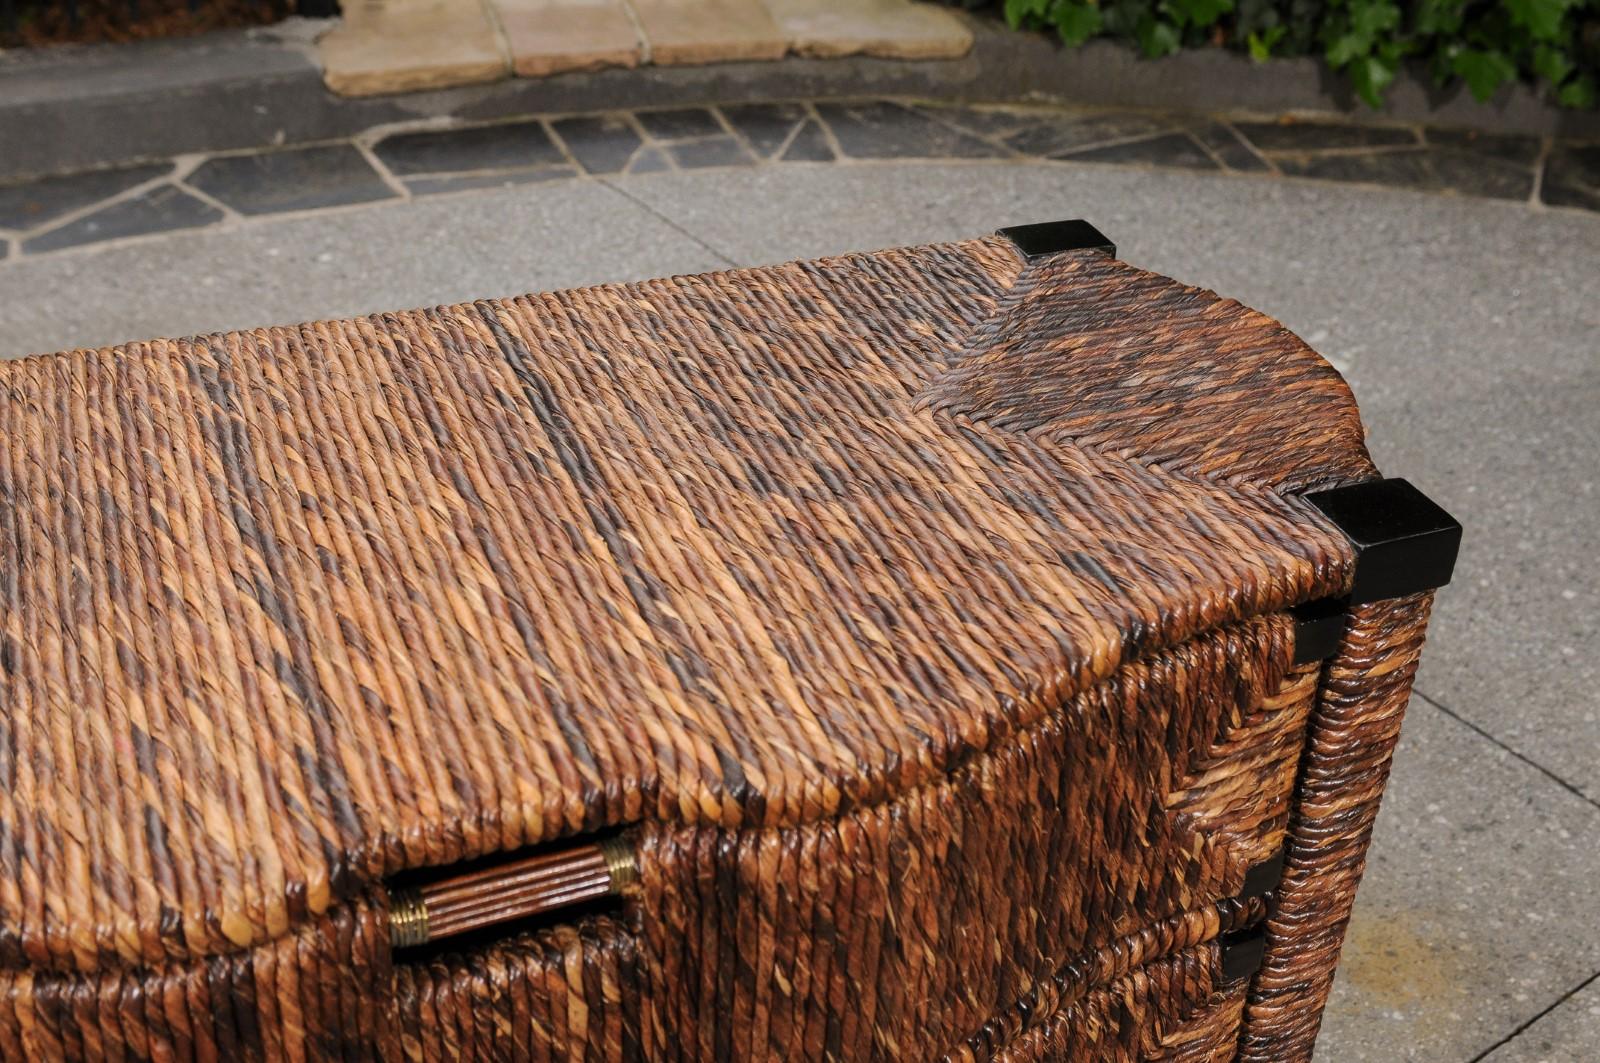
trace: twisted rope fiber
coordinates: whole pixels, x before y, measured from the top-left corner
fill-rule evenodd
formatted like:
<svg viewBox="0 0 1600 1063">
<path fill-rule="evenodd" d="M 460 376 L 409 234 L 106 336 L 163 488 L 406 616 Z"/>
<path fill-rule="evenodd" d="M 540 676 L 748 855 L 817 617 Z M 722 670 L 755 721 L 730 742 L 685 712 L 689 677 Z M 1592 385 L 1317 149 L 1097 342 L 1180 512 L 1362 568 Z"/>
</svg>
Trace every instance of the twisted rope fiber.
<svg viewBox="0 0 1600 1063">
<path fill-rule="evenodd" d="M 554 1058 L 931 1058 L 952 1049 L 1083 955 L 1218 904 L 1284 839 L 1316 673 L 1292 669 L 1285 607 L 1347 586 L 1349 546 L 1289 490 L 1372 475 L 1346 388 L 1305 346 L 1251 310 L 1091 254 L 1024 263 L 1008 243 L 992 239 L 0 363 L 0 1036 L 0 1054 L 44 1058 Z M 389 956 L 384 877 L 630 825 L 641 872 L 624 913 L 411 965 Z M 1192 959 L 1157 974 L 1170 950 L 1210 946 L 1174 936 L 1123 977 L 1177 994 L 1160 1022 L 1118 1026 L 1151 1051 L 1189 1015 L 1215 1027 L 1227 1013 Z M 1251 400 L 1251 374 L 1283 384 L 1272 403 Z"/>
<path fill-rule="evenodd" d="M 1268 948 L 1263 970 L 1252 987 L 1238 1057 L 1244 1063 L 1310 1060 L 1366 857 L 1366 853 L 1420 654 L 1433 597 L 1430 592 L 1356 608 L 1340 652 L 1326 671 L 1319 707 L 1312 721 L 1297 797 L 1281 897 L 1267 924 Z"/>
<path fill-rule="evenodd" d="M 529 950 L 520 945 L 392 967 L 386 950 L 369 948 L 349 972 L 322 964 L 291 972 L 273 951 L 210 960 L 205 971 L 148 976 L 141 989 L 102 975 L 99 994 L 85 996 L 76 977 L 37 978 L 17 1005 L 59 1030 L 77 1029 L 72 1002 L 136 999 L 188 1002 L 181 1016 L 202 1050 L 254 1054 L 233 1030 L 213 1028 L 216 1002 L 245 993 L 269 1004 L 288 990 L 314 1024 L 327 1015 L 324 999 L 345 1000 L 333 1025 L 259 1031 L 265 1059 L 372 1051 L 365 1030 L 395 1011 L 404 1032 L 397 1042 L 382 1024 L 376 1046 L 382 1058 L 543 1058 L 583 1043 L 606 1058 L 741 1058 L 854 1053 L 867 1029 L 902 1045 L 901 1058 L 926 1058 L 1050 970 L 1052 956 L 1095 955 L 1058 975 L 1077 985 L 1098 984 L 1186 942 L 1214 937 L 1237 923 L 1193 908 L 1233 893 L 1254 853 L 1214 844 L 1183 826 L 1194 808 L 1214 806 L 1210 819 L 1243 818 L 1240 795 L 1274 791 L 1285 809 L 1292 776 L 1273 761 L 1218 755 L 1253 734 L 1294 751 L 1312 690 L 1307 669 L 1283 672 L 1290 648 L 1281 619 L 1189 643 L 1087 692 L 1062 717 L 1048 716 L 999 755 L 973 760 L 953 780 L 826 825 L 742 832 L 724 839 L 680 828 L 640 841 L 646 893 L 627 931 L 583 933 Z M 1195 748 L 1169 769 L 1177 814 L 1147 805 L 1140 783 L 1115 785 L 1098 757 L 1075 763 L 1069 751 L 1115 741 L 1156 769 L 1173 732 Z M 310 928 L 300 944 L 335 959 L 346 941 L 383 942 L 383 912 L 362 906 L 352 929 Z M 687 1042 L 673 1012 L 685 1004 L 693 1015 L 753 1017 L 748 1040 Z M 1146 908 L 1131 907 L 1125 885 L 1097 877 L 1110 867 L 1167 899 Z M 780 976 L 775 984 L 723 977 L 764 954 Z M 1064 817 L 1041 839 L 1036 832 L 1040 807 L 1060 807 Z M 1271 815 L 1259 848 L 1279 845 L 1287 815 Z M 33 1042 L 43 1056 L 78 1055 L 68 1040 Z M 16 1013 L 0 1007 L 0 1037 L 19 1036 Z M 1172 911 L 1171 928 L 1146 928 L 1144 911 Z M 926 925 L 931 936 L 922 944 L 895 940 L 907 929 Z M 917 871 L 899 861 L 922 852 L 936 863 Z M 923 1009 L 933 1000 L 949 1001 L 941 1021 Z M 1100 854 L 1086 867 L 1072 858 L 1083 849 Z M 776 984 L 788 984 L 787 1008 L 777 1006 Z M 1110 944 L 1125 929 L 1136 946 Z M 692 1028 L 727 1033 L 726 1021 Z M 715 973 L 709 982 L 684 976 L 690 971 Z M 1034 897 L 1059 898 L 1038 910 Z M 837 894 L 826 884 L 843 871 Z M 1011 795 L 997 810 L 992 795 Z"/>
</svg>

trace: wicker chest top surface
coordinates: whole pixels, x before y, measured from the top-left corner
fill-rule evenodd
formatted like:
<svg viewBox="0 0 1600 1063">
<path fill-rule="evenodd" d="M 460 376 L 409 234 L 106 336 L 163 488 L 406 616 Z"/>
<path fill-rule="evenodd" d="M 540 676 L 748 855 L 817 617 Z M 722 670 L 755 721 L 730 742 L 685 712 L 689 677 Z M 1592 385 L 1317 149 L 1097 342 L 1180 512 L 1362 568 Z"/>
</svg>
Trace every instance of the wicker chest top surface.
<svg viewBox="0 0 1600 1063">
<path fill-rule="evenodd" d="M 1311 350 L 1262 314 L 1091 251 L 1029 259 L 1000 237 L 762 268 L 0 362 L 0 967 L 86 972 L 218 956 L 277 940 L 392 874 L 614 826 L 651 822 L 747 829 L 803 825 L 865 808 L 938 779 L 1132 660 L 1228 624 L 1340 592 L 1349 579 L 1350 545 L 1295 492 L 1372 477 L 1349 390 Z"/>
</svg>

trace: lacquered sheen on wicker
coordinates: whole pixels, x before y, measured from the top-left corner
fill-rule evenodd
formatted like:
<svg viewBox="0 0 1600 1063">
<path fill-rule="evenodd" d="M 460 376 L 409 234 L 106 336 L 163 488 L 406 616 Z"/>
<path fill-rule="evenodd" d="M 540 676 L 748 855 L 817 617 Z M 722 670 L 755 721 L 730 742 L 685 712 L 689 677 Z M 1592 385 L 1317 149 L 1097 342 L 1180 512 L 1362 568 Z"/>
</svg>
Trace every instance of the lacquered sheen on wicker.
<svg viewBox="0 0 1600 1063">
<path fill-rule="evenodd" d="M 1210 1058 L 1230 1022 L 1287 1059 L 1307 1052 L 1356 875 L 1318 876 L 1327 831 L 1355 855 L 1363 846 L 1409 675 L 1373 665 L 1414 649 L 1422 621 L 1359 620 L 1319 699 L 1316 669 L 1295 668 L 1288 607 L 1347 587 L 1351 548 L 1297 493 L 1373 476 L 1349 392 L 1331 369 L 1273 321 L 1236 304 L 1091 252 L 1025 262 L 1005 240 L 985 240 L 0 363 L 0 1016 L 0 1054 L 54 1057 L 936 1058 L 1097 1058 L 1105 1028 L 1132 1058 Z M 621 911 L 412 960 L 389 949 L 387 877 L 617 829 L 634 844 L 641 875 Z M 1270 930 L 1267 969 L 1252 995 L 1215 983 L 1216 950 L 1247 868 L 1288 840 L 1291 866 Z M 1372 755 L 1351 760 L 1338 735 L 1371 726 Z M 1307 932 L 1326 943 L 1304 962 L 1288 951 Z"/>
</svg>

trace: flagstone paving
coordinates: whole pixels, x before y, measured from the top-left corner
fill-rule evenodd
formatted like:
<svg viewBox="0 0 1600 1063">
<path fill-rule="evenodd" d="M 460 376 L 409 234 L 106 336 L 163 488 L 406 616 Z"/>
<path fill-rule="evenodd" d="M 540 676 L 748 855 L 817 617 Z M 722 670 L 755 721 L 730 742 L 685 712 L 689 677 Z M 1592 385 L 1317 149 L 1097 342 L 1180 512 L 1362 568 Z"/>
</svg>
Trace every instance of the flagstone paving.
<svg viewBox="0 0 1600 1063">
<path fill-rule="evenodd" d="M 1417 127 L 1230 120 L 1225 116 L 1040 106 L 949 106 L 897 99 L 767 103 L 515 118 L 490 124 L 443 126 L 428 120 L 382 129 L 345 142 L 207 157 L 46 178 L 24 184 L 0 185 L 0 235 L 14 258 L 179 228 L 240 223 L 251 217 L 506 185 L 632 173 L 827 162 L 848 165 L 910 159 L 1092 164 L 1367 184 L 1517 201 L 1534 206 L 1600 211 L 1600 144 Z"/>
</svg>

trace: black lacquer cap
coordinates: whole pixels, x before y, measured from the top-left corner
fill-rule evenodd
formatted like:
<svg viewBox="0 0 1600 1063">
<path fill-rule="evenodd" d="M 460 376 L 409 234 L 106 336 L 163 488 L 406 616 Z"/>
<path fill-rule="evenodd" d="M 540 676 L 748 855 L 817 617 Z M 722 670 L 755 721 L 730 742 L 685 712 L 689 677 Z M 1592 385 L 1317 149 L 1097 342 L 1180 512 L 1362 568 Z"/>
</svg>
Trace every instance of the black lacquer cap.
<svg viewBox="0 0 1600 1063">
<path fill-rule="evenodd" d="M 1348 602 L 1356 605 L 1413 594 L 1447 585 L 1451 578 L 1462 534 L 1461 524 L 1407 481 L 1396 477 L 1310 493 L 1303 496 L 1335 524 L 1351 541 L 1357 553 L 1356 571 Z"/>
<path fill-rule="evenodd" d="M 1074 219 L 1009 227 L 998 230 L 998 234 L 1011 240 L 1027 259 L 1032 259 L 1065 251 L 1094 250 L 1116 257 L 1116 246 L 1093 225 L 1083 219 Z"/>
</svg>

